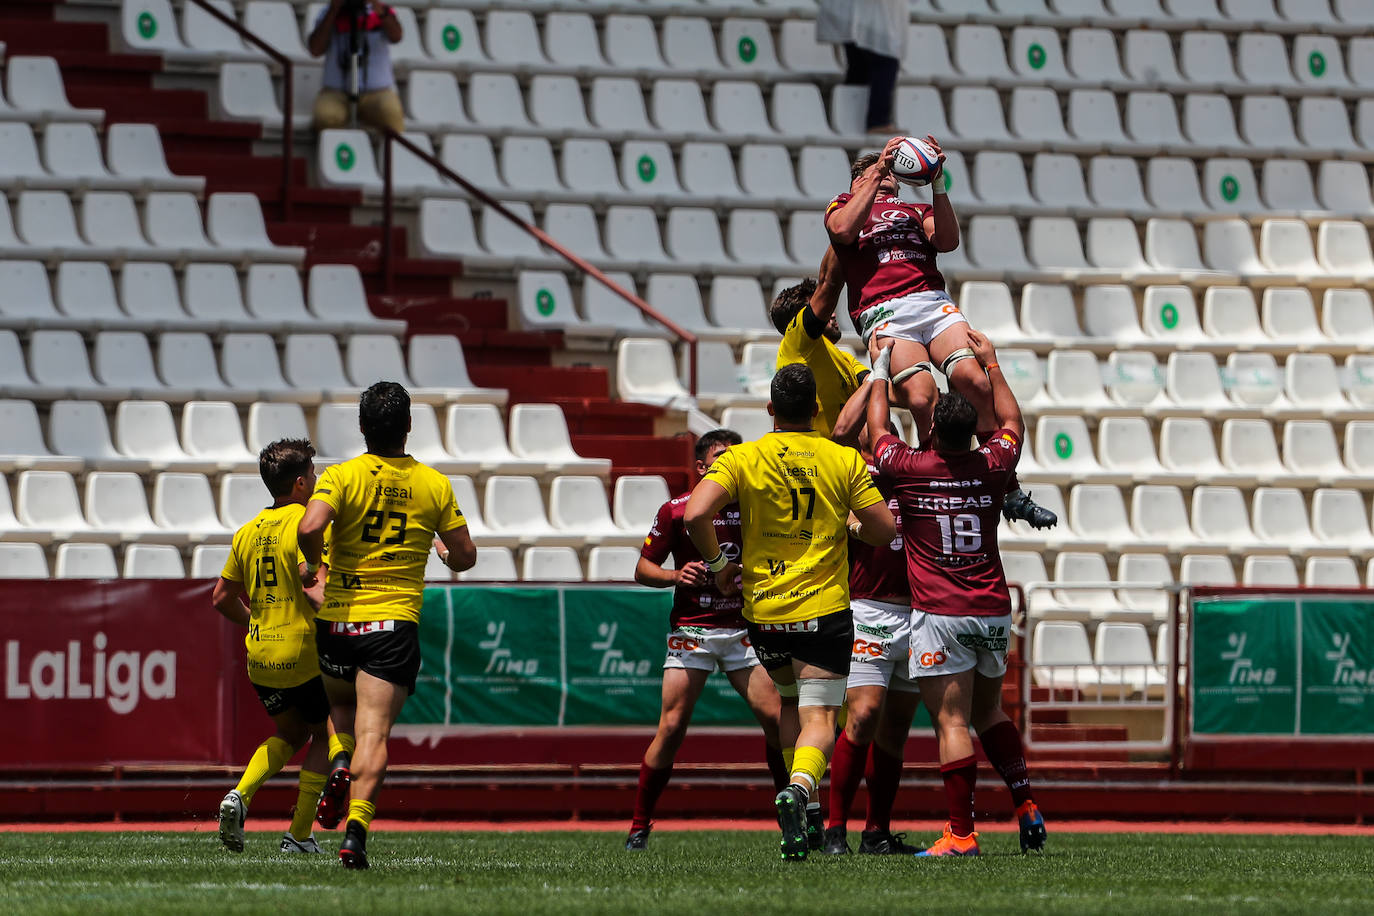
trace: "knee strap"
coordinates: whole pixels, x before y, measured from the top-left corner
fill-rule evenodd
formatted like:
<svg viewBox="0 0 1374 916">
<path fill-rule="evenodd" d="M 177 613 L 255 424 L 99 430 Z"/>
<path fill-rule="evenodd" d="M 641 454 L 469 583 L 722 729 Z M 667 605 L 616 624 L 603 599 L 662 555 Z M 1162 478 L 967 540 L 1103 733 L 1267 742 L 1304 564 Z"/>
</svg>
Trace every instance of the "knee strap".
<svg viewBox="0 0 1374 916">
<path fill-rule="evenodd" d="M 921 361 L 895 374 L 891 379 L 891 384 L 895 386 L 921 372 L 929 372 L 933 373 L 934 369 L 933 364 L 927 361 Z"/>
<path fill-rule="evenodd" d="M 966 359 L 972 359 L 976 358 L 974 353 L 971 348 L 965 347 L 953 352 L 945 359 L 941 366 L 941 371 L 948 377 L 951 373 L 952 369 L 957 362 Z"/>
<path fill-rule="evenodd" d="M 847 679 L 842 677 L 833 679 L 803 678 L 799 679 L 799 706 L 840 707 L 844 702 L 847 686 Z"/>
</svg>

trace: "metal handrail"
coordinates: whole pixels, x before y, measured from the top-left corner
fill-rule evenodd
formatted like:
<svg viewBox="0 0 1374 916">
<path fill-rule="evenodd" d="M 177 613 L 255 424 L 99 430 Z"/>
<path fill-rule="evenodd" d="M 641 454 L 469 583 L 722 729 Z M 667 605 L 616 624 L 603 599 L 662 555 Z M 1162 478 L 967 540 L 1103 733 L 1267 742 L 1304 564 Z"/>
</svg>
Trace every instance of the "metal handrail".
<svg viewBox="0 0 1374 916">
<path fill-rule="evenodd" d="M 393 261 L 392 238 L 394 189 L 392 172 L 394 159 L 391 144 L 399 143 L 486 206 L 490 207 L 582 272 L 590 276 L 651 319 L 669 330 L 689 347 L 689 392 L 694 398 L 698 392 L 698 336 L 664 316 L 641 298 L 627 291 L 595 266 L 562 245 L 538 227 L 524 220 L 490 195 L 459 175 L 432 154 L 390 128 L 383 130 L 383 231 L 382 252 L 384 289 L 391 293 Z"/>
<path fill-rule="evenodd" d="M 184 0 L 198 6 L 237 33 L 241 38 L 260 49 L 283 68 L 283 113 L 281 167 L 281 210 L 283 221 L 291 220 L 291 198 L 293 146 L 293 131 L 292 127 L 294 66 L 289 58 L 234 19 L 213 6 L 206 0 Z"/>
</svg>

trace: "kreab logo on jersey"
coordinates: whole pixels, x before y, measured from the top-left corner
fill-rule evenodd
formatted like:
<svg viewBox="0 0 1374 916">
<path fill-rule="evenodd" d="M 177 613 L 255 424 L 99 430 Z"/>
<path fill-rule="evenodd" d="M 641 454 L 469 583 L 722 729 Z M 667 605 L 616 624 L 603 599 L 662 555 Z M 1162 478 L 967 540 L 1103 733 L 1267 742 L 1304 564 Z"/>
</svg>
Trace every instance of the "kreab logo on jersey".
<svg viewBox="0 0 1374 916">
<path fill-rule="evenodd" d="M 486 625 L 488 638 L 477 643 L 478 649 L 491 652 L 484 673 L 527 676 L 534 676 L 538 669 L 538 658 L 516 659 L 511 649 L 501 645 L 506 627 L 506 622 L 489 621 Z"/>
<path fill-rule="evenodd" d="M 598 674 L 605 676 L 646 677 L 651 669 L 651 662 L 646 659 L 635 660 L 626 658 L 622 651 L 613 647 L 618 628 L 618 622 L 601 622 L 596 629 L 600 639 L 590 642 L 591 651 L 602 653 Z"/>
<path fill-rule="evenodd" d="M 68 640 L 64 651 L 39 650 L 26 660 L 20 640 L 7 640 L 5 655 L 5 696 L 6 700 L 50 699 L 104 700 L 115 713 L 122 715 L 132 712 L 144 697 L 150 700 L 173 699 L 176 694 L 176 651 L 152 651 L 145 654 L 134 651 L 107 652 L 108 640 L 104 632 L 97 632 L 91 642 L 92 652 L 89 663 L 83 663 L 83 644 L 77 640 Z"/>
</svg>

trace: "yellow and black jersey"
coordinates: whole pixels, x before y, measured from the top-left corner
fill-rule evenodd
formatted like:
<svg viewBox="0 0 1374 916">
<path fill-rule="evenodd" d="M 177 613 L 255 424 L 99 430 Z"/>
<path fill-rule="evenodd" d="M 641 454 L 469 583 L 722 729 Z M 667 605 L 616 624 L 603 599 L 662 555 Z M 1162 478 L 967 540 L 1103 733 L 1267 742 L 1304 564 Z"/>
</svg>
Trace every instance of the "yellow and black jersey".
<svg viewBox="0 0 1374 916">
<path fill-rule="evenodd" d="M 297 546 L 297 531 L 305 506 L 295 503 L 265 509 L 236 532 L 221 578 L 243 585 L 251 615 L 248 635 L 245 640 L 250 681 L 261 686 L 281 688 L 300 685 L 320 674 L 314 638 L 314 611 L 305 597 L 298 566 L 304 559 Z"/>
<path fill-rule="evenodd" d="M 800 363 L 807 365 L 815 378 L 819 411 L 815 419 L 815 428 L 824 437 L 830 436 L 835 422 L 848 399 L 858 389 L 862 375 L 870 371 L 856 357 L 839 348 L 823 335 L 812 337 L 807 328 L 807 316 L 814 318 L 808 306 L 800 310 L 787 327 L 779 347 L 776 368 L 780 369 L 786 365 Z"/>
<path fill-rule="evenodd" d="M 311 499 L 323 502 L 335 511 L 330 533 L 330 565 L 320 618 L 334 621 L 419 620 L 425 567 L 434 534 L 465 526 L 450 482 L 444 475 L 410 457 L 384 457 L 366 454 L 328 468 L 320 475 Z"/>
<path fill-rule="evenodd" d="M 816 618 L 849 608 L 848 513 L 885 501 L 873 484 L 864 460 L 857 451 L 837 444 L 816 432 L 774 432 L 753 441 L 730 447 L 711 466 L 703 477 L 724 487 L 739 505 L 743 544 L 741 560 L 746 619 L 756 623 L 788 623 Z"/>
</svg>

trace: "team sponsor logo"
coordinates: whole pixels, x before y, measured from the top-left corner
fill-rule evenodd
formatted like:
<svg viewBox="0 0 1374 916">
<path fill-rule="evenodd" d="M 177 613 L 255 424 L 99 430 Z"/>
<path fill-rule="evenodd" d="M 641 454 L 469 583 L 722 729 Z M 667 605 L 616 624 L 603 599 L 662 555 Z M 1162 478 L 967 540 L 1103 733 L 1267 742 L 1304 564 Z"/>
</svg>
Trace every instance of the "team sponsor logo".
<svg viewBox="0 0 1374 916">
<path fill-rule="evenodd" d="M 881 642 L 875 642 L 862 639 L 855 639 L 852 646 L 852 655 L 854 659 L 863 662 L 873 659 L 880 658 L 885 654 L 886 644 Z"/>
<path fill-rule="evenodd" d="M 506 625 L 504 621 L 489 621 L 486 625 L 487 638 L 477 643 L 478 649 L 489 652 L 488 662 L 484 670 L 485 674 L 498 674 L 532 676 L 537 674 L 539 663 L 538 658 L 516 658 L 512 648 L 502 645 Z"/>
<path fill-rule="evenodd" d="M 330 632 L 336 635 L 357 636 L 381 632 L 393 632 L 397 623 L 393 620 L 384 620 L 380 621 L 365 621 L 359 622 L 337 621 L 331 623 Z"/>
<path fill-rule="evenodd" d="M 979 487 L 983 485 L 982 479 L 974 478 L 973 479 L 953 480 L 932 480 L 927 483 L 932 488 L 968 488 Z"/>
<path fill-rule="evenodd" d="M 594 652 L 602 652 L 598 673 L 603 676 L 624 677 L 643 677 L 648 675 L 652 663 L 646 659 L 628 659 L 622 650 L 614 648 L 614 644 L 618 629 L 618 622 L 600 622 L 597 628 L 599 639 L 590 642 L 590 649 Z"/>
<path fill-rule="evenodd" d="M 755 624 L 756 628 L 762 632 L 779 633 L 813 633 L 818 631 L 819 621 L 814 619 L 784 623 L 765 623 Z"/>
<path fill-rule="evenodd" d="M 898 222 L 909 221 L 913 216 L 907 211 L 899 209 L 888 209 L 879 214 L 880 219 L 894 223 Z"/>
<path fill-rule="evenodd" d="M 103 700 L 114 713 L 122 715 L 132 712 L 144 698 L 151 700 L 174 699 L 176 695 L 177 652 L 157 650 L 145 653 L 133 651 L 108 651 L 108 640 L 104 632 L 97 632 L 91 640 L 89 662 L 83 662 L 85 648 L 79 640 L 69 640 L 64 650 L 40 650 L 27 657 L 20 640 L 6 640 L 4 697 L 8 700 Z"/>
<path fill-rule="evenodd" d="M 942 650 L 920 653 L 916 658 L 918 665 L 923 668 L 929 668 L 938 667 L 944 664 L 948 660 L 948 656 L 946 652 Z"/>
<path fill-rule="evenodd" d="M 676 655 L 686 652 L 695 652 L 702 648 L 702 642 L 696 638 L 690 636 L 674 633 L 667 636 L 667 647 L 670 653 Z"/>
<path fill-rule="evenodd" d="M 986 494 L 975 496 L 963 496 L 952 494 L 948 496 L 922 494 L 915 497 L 915 508 L 933 511 L 959 511 L 968 509 L 991 508 L 993 504 L 993 496 Z"/>
<path fill-rule="evenodd" d="M 854 625 L 855 632 L 868 636 L 883 639 L 891 639 L 894 635 L 892 629 L 888 626 L 865 624 L 856 622 Z"/>
<path fill-rule="evenodd" d="M 1219 653 L 1221 660 L 1232 662 L 1228 677 L 1228 684 L 1239 686 L 1251 686 L 1256 685 L 1273 686 L 1277 680 L 1278 672 L 1276 668 L 1257 666 L 1251 657 L 1246 654 L 1247 633 L 1243 632 L 1228 634 L 1227 642 L 1230 648 Z"/>
<path fill-rule="evenodd" d="M 956 641 L 966 648 L 976 650 L 980 649 L 992 652 L 1007 652 L 1008 642 L 1007 628 L 1000 626 L 990 626 L 986 633 L 961 633 L 956 635 Z"/>
</svg>

